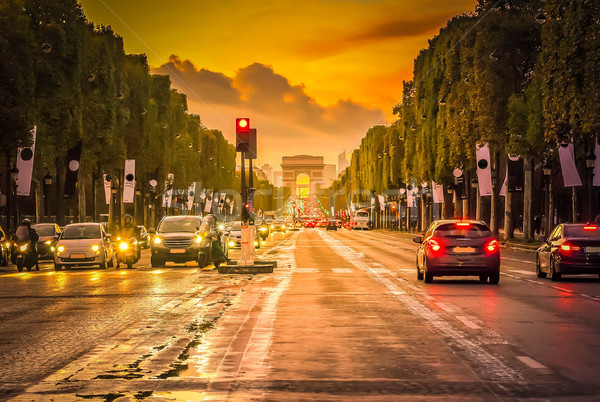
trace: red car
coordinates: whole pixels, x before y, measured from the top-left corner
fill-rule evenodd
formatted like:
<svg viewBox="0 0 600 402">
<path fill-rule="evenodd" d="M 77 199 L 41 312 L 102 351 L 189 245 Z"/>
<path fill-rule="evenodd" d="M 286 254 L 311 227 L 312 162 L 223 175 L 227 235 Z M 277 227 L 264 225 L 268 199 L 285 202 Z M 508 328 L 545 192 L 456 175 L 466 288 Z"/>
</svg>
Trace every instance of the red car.
<svg viewBox="0 0 600 402">
<path fill-rule="evenodd" d="M 536 273 L 538 278 L 544 278 L 549 275 L 551 280 L 555 281 L 560 280 L 563 274 L 591 274 L 600 275 L 600 228 L 597 224 L 568 223 L 556 226 L 544 243 L 538 248 L 536 256 Z"/>
<path fill-rule="evenodd" d="M 427 283 L 431 283 L 434 276 L 479 276 L 480 282 L 485 283 L 489 279 L 490 284 L 498 284 L 500 275 L 500 256 L 498 240 L 493 237 L 491 231 L 483 221 L 465 220 L 439 220 L 432 223 L 424 236 L 417 236 L 412 240 L 419 244 L 416 261 L 417 269 L 417 279 L 423 279 Z"/>
<path fill-rule="evenodd" d="M 312 228 L 316 227 L 317 222 L 313 220 L 306 220 L 304 226 L 306 228 Z"/>
</svg>

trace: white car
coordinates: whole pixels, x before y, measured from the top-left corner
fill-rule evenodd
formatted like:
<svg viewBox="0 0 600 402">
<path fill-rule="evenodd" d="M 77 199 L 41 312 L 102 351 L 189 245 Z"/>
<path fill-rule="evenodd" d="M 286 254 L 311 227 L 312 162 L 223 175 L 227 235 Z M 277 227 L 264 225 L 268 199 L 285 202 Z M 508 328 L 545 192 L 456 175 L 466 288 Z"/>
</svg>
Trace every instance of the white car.
<svg viewBox="0 0 600 402">
<path fill-rule="evenodd" d="M 56 246 L 54 253 L 54 260 L 55 270 L 59 272 L 63 268 L 79 266 L 83 267 L 90 266 L 98 266 L 102 269 L 109 267 L 113 267 L 115 263 L 115 257 L 113 247 L 109 236 L 100 223 L 79 223 L 77 224 L 70 224 L 65 227 Z"/>
</svg>

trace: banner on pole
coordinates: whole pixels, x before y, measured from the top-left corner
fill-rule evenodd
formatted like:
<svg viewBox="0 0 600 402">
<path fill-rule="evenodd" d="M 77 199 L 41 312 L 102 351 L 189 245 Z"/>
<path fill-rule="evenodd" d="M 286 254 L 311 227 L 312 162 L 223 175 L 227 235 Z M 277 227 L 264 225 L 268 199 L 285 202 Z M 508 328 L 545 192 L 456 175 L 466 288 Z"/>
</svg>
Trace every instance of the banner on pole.
<svg viewBox="0 0 600 402">
<path fill-rule="evenodd" d="M 172 198 L 173 193 L 172 184 L 174 179 L 174 175 L 173 173 L 169 173 L 166 180 L 165 181 L 165 191 L 163 195 L 163 201 L 162 206 L 167 208 L 171 208 Z"/>
<path fill-rule="evenodd" d="M 135 198 L 135 186 L 136 182 L 135 177 L 135 160 L 131 159 L 127 159 L 125 162 L 123 188 L 123 203 L 133 203 Z"/>
<path fill-rule="evenodd" d="M 206 196 L 205 201 L 205 205 L 204 212 L 209 213 L 210 213 L 212 209 L 213 197 L 213 189 L 206 189 L 206 193 L 205 191 Z"/>
<path fill-rule="evenodd" d="M 66 171 L 64 192 L 63 194 L 64 198 L 70 198 L 75 194 L 76 190 L 76 186 L 78 179 L 78 174 L 80 167 L 80 160 L 82 145 L 82 141 L 79 141 L 75 146 L 67 151 L 67 167 Z"/>
<path fill-rule="evenodd" d="M 103 174 L 104 188 L 105 197 L 106 203 L 108 206 L 110 204 L 111 196 L 111 181 L 109 180 L 110 176 L 109 174 Z"/>
<path fill-rule="evenodd" d="M 564 143 L 560 145 L 558 150 L 561 167 L 562 176 L 563 176 L 564 187 L 568 187 L 583 186 L 578 172 L 576 167 L 574 155 L 574 149 L 572 143 Z"/>
<path fill-rule="evenodd" d="M 595 161 L 593 181 L 593 186 L 600 186 L 600 145 L 598 142 L 598 138 L 596 138 L 595 145 L 595 151 L 594 153 L 596 157 Z"/>
<path fill-rule="evenodd" d="M 195 191 L 196 183 L 194 182 L 189 186 L 188 191 L 187 205 L 188 211 L 192 211 L 194 202 L 195 195 Z"/>
<path fill-rule="evenodd" d="M 442 203 L 444 202 L 443 185 L 432 182 L 432 191 L 433 203 L 436 204 Z"/>
<path fill-rule="evenodd" d="M 29 196 L 30 194 L 31 183 L 34 161 L 35 146 L 36 138 L 37 126 L 35 126 L 31 132 L 32 134 L 32 145 L 29 147 L 23 147 L 18 149 L 17 154 L 17 162 L 16 166 L 18 170 L 17 185 L 16 194 L 19 196 Z"/>
<path fill-rule="evenodd" d="M 476 146 L 477 172 L 479 191 L 480 196 L 492 196 L 492 185 L 491 168 L 490 157 L 489 144 L 486 143 L 481 146 Z"/>
</svg>

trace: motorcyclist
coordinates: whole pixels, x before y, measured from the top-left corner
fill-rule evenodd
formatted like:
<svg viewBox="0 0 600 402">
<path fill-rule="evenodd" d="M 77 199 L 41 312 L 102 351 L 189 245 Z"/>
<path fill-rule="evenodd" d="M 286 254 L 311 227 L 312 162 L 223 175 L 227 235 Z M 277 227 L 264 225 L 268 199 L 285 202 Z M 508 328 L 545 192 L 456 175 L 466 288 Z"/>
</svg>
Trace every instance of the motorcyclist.
<svg viewBox="0 0 600 402">
<path fill-rule="evenodd" d="M 223 250 L 222 241 L 221 243 L 222 232 L 220 228 L 215 224 L 215 218 L 213 214 L 209 214 L 203 220 L 206 225 L 205 229 L 207 229 L 211 238 L 211 257 L 212 261 L 226 262 L 228 259 Z"/>
<path fill-rule="evenodd" d="M 14 239 L 16 242 L 18 233 L 20 238 L 24 236 L 19 233 L 27 231 L 28 234 L 29 248 L 31 254 L 32 252 L 35 259 L 36 270 L 39 270 L 39 265 L 37 249 L 37 243 L 39 239 L 39 236 L 34 228 L 31 227 L 31 221 L 27 218 L 23 218 L 21 225 L 17 229 Z"/>
<path fill-rule="evenodd" d="M 123 218 L 123 225 L 119 231 L 118 235 L 121 239 L 129 241 L 129 239 L 134 238 L 138 241 L 140 231 L 138 227 L 134 224 L 132 216 L 130 214 L 126 214 Z M 141 251 L 140 247 L 136 245 L 137 258 L 139 259 L 141 256 Z M 118 262 L 117 268 L 119 268 L 119 264 Z"/>
</svg>

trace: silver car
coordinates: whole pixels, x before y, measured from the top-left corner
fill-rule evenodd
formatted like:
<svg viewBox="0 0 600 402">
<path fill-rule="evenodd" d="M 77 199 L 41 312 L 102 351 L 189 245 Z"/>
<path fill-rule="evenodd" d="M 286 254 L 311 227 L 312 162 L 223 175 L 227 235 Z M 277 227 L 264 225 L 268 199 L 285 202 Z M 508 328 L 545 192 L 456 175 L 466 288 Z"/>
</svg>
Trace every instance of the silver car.
<svg viewBox="0 0 600 402">
<path fill-rule="evenodd" d="M 66 268 L 78 266 L 83 267 L 94 266 L 98 266 L 102 269 L 114 266 L 115 258 L 112 244 L 109 236 L 100 223 L 79 223 L 75 224 L 70 224 L 65 227 L 56 245 L 54 252 L 54 263 L 56 271 L 60 271 L 64 267 Z"/>
</svg>

